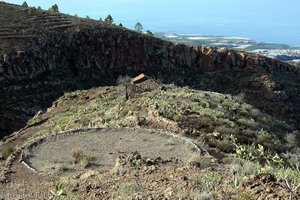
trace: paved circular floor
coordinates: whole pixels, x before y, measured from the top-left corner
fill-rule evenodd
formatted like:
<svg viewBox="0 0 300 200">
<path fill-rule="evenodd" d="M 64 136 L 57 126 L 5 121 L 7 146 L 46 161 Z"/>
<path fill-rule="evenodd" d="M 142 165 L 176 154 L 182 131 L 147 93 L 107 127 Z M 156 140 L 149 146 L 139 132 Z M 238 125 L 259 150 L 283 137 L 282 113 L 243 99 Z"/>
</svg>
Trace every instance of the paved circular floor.
<svg viewBox="0 0 300 200">
<path fill-rule="evenodd" d="M 104 130 L 100 129 L 90 130 L 83 130 L 66 134 L 62 133 L 50 136 L 27 148 L 26 163 L 33 168 L 41 172 L 46 172 L 50 170 L 51 166 L 61 164 L 70 165 L 74 160 L 71 154 L 75 151 L 79 151 L 83 154 L 92 158 L 92 165 L 99 167 L 110 167 L 114 165 L 117 157 L 121 154 L 137 151 L 144 157 L 154 158 L 159 156 L 163 159 L 169 159 L 174 157 L 183 162 L 187 162 L 196 157 L 201 155 L 200 149 L 189 139 L 166 132 L 143 129 L 112 129 Z"/>
</svg>

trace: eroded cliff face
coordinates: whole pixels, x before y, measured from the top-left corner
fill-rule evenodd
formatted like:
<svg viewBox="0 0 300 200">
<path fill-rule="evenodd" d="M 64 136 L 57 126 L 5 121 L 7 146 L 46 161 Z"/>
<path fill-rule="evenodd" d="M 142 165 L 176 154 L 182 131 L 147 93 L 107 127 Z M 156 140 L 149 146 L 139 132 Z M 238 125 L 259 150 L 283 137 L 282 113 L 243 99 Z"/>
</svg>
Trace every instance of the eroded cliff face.
<svg viewBox="0 0 300 200">
<path fill-rule="evenodd" d="M 46 71 L 54 70 L 57 68 L 68 68 L 72 70 L 74 74 L 79 76 L 87 72 L 92 69 L 96 74 L 109 72 L 113 73 L 120 72 L 138 73 L 143 71 L 155 74 L 161 71 L 168 70 L 177 70 L 181 68 L 188 70 L 192 69 L 201 72 L 224 70 L 247 69 L 254 70 L 277 71 L 299 73 L 299 69 L 275 60 L 248 53 L 235 51 L 223 48 L 218 48 L 199 46 L 186 46 L 179 44 L 174 44 L 155 38 L 136 33 L 122 29 L 115 28 L 110 30 L 99 27 L 99 30 L 82 30 L 67 34 L 61 33 L 57 33 L 50 35 L 44 39 L 36 39 L 31 44 L 31 48 L 23 50 L 7 52 L 0 54 L 0 81 L 6 81 L 33 78 Z M 175 73 L 180 74 L 180 70 Z"/>
<path fill-rule="evenodd" d="M 91 87 L 101 85 L 112 85 L 120 74 L 127 74 L 133 76 L 142 72 L 163 82 L 189 86 L 194 88 L 228 93 L 245 96 L 245 100 L 258 108 L 299 127 L 296 122 L 300 120 L 300 95 L 300 86 L 299 75 L 300 69 L 279 61 L 253 54 L 226 49 L 200 46 L 187 46 L 179 44 L 175 44 L 119 27 L 106 25 L 102 23 L 93 21 L 77 21 L 69 16 L 62 17 L 57 14 L 53 20 L 53 15 L 43 11 L 36 14 L 36 18 L 28 19 L 29 22 L 39 19 L 43 16 L 46 20 L 52 19 L 56 24 L 59 17 L 61 24 L 55 25 L 55 31 L 44 30 L 38 33 L 35 28 L 29 31 L 34 37 L 29 38 L 25 35 L 16 35 L 0 36 L 0 84 L 1 88 L 0 109 L 0 134 L 5 135 L 25 126 L 29 118 L 39 111 L 51 106 L 52 102 L 66 91 Z M 41 28 L 45 22 L 39 22 Z M 21 11 L 26 14 L 27 10 Z"/>
</svg>

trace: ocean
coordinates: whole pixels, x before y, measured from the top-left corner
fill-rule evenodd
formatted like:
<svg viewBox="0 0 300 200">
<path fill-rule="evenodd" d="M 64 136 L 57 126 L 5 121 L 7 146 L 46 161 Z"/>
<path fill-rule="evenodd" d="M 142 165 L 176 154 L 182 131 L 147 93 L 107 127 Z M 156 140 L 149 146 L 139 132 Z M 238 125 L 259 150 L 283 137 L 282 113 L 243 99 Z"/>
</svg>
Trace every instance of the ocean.
<svg viewBox="0 0 300 200">
<path fill-rule="evenodd" d="M 45 9 L 47 9 L 56 2 L 61 12 L 84 17 L 88 16 L 94 19 L 104 18 L 110 13 L 113 17 L 116 24 L 120 23 L 129 28 L 133 28 L 135 23 L 139 22 L 143 25 L 145 30 L 149 30 L 153 32 L 171 32 L 175 33 L 230 36 L 245 37 L 264 42 L 285 44 L 293 46 L 300 45 L 300 1 L 298 0 L 199 0 L 102 0 L 72 0 L 71 4 L 69 0 L 46 0 L 42 1 L 36 0 L 26 0 L 30 6 L 40 6 Z M 5 2 L 20 4 L 20 0 L 8 0 Z"/>
</svg>

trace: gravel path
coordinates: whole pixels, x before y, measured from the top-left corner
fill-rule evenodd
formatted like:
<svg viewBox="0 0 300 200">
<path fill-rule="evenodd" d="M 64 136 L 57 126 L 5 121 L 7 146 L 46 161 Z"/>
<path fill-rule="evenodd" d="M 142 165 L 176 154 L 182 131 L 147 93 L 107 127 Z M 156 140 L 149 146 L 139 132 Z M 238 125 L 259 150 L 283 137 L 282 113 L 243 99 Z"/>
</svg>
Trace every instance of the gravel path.
<svg viewBox="0 0 300 200">
<path fill-rule="evenodd" d="M 125 153 L 129 153 L 137 150 L 143 157 L 148 157 L 153 158 L 158 156 L 164 159 L 168 159 L 174 157 L 184 162 L 187 162 L 196 157 L 201 155 L 193 145 L 185 140 L 181 137 L 175 137 L 170 134 L 165 132 L 143 129 L 112 129 L 110 130 L 97 130 L 81 131 L 80 133 L 66 134 L 58 134 L 55 136 L 50 136 L 37 145 L 33 145 L 30 149 L 30 155 L 26 162 L 35 169 L 41 172 L 46 172 L 48 167 L 56 163 L 71 163 L 74 159 L 71 154 L 75 150 L 80 150 L 85 155 L 91 156 L 93 165 L 100 167 L 109 167 L 113 166 L 118 155 Z"/>
</svg>

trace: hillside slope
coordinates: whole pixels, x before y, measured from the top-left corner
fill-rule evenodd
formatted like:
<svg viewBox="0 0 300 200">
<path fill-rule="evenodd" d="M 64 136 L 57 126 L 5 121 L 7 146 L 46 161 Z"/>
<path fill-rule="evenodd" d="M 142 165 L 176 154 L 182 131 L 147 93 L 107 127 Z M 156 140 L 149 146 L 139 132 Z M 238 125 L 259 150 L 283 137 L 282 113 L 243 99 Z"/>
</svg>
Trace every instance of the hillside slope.
<svg viewBox="0 0 300 200">
<path fill-rule="evenodd" d="M 11 199 L 15 197 L 29 199 L 43 198 L 92 199 L 258 199 L 300 199 L 300 190 L 292 192 L 291 186 L 300 184 L 300 131 L 300 82 L 299 69 L 278 61 L 253 54 L 225 49 L 200 46 L 188 46 L 175 44 L 120 27 L 93 20 L 83 19 L 67 15 L 38 10 L 29 13 L 27 8 L 0 2 L 0 136 L 7 136 L 0 140 L 0 199 Z M 143 82 L 124 86 L 117 80 L 120 75 L 135 76 L 142 72 L 150 78 Z"/>
<path fill-rule="evenodd" d="M 289 191 L 284 184 L 284 177 L 287 172 L 295 183 L 299 183 L 300 177 L 296 169 L 287 167 L 299 162 L 299 132 L 293 132 L 292 127 L 264 113 L 244 102 L 243 98 L 214 92 L 195 90 L 185 87 L 178 87 L 174 85 L 158 85 L 154 90 L 130 92 L 130 98 L 126 100 L 124 86 L 102 87 L 66 93 L 43 113 L 39 113 L 29 121 L 29 126 L 15 134 L 15 139 L 8 141 L 0 146 L 0 155 L 7 156 L 9 147 L 16 147 L 14 155 L 16 159 L 12 164 L 0 166 L 0 192 L 9 194 L 18 191 L 42 191 L 48 195 L 59 184 L 69 199 L 122 199 L 128 195 L 128 199 L 151 199 L 226 199 L 288 199 Z M 199 147 L 204 154 L 195 153 L 195 149 L 185 150 L 179 141 L 171 138 L 159 137 L 155 134 L 163 130 L 171 132 L 174 137 L 187 138 Z M 38 173 L 34 173 L 18 160 L 24 161 Z M 76 151 L 84 157 L 74 161 Z M 300 196 L 300 192 L 296 191 L 292 196 L 297 200 Z M 20 146 L 25 147 L 19 159 L 18 154 Z M 10 182 L 10 184 L 1 184 L 1 180 Z M 281 164 L 283 158 L 286 165 Z M 10 188 L 9 185 L 18 185 Z M 112 161 L 116 159 L 114 166 Z M 172 158 L 167 156 L 172 154 Z"/>
<path fill-rule="evenodd" d="M 299 127 L 297 122 L 300 118 L 300 94 L 299 90 L 300 86 L 299 69 L 275 60 L 253 54 L 225 49 L 200 46 L 188 46 L 175 44 L 113 25 L 109 25 L 98 21 L 78 18 L 67 15 L 36 10 L 30 15 L 27 8 L 0 2 L 0 84 L 1 88 L 0 109 L 0 134 L 6 135 L 25 126 L 27 120 L 37 112 L 50 106 L 53 101 L 67 91 L 101 85 L 113 85 L 120 74 L 136 75 L 143 72 L 166 83 L 172 82 L 179 85 L 188 85 L 193 88 L 245 95 L 247 101 L 254 106 L 278 118 L 286 120 L 289 124 Z"/>
</svg>

